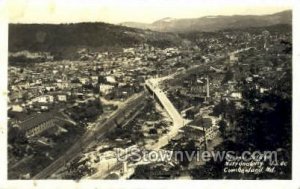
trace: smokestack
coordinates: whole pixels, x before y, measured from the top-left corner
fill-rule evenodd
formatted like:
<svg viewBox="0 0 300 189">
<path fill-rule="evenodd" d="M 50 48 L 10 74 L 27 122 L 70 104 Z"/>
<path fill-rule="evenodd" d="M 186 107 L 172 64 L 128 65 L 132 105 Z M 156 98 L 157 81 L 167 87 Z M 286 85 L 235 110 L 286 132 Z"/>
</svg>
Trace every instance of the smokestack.
<svg viewBox="0 0 300 189">
<path fill-rule="evenodd" d="M 207 98 L 210 97 L 209 90 L 209 79 L 207 75 L 206 81 L 207 79 L 206 91 L 207 95 L 206 96 Z"/>
</svg>

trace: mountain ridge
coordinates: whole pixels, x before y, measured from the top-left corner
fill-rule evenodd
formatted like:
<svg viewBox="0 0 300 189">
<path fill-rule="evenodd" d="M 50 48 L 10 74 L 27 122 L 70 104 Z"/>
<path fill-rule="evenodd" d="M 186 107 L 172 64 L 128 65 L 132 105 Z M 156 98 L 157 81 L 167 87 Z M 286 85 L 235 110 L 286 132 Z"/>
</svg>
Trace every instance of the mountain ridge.
<svg viewBox="0 0 300 189">
<path fill-rule="evenodd" d="M 217 31 L 226 29 L 231 28 L 242 28 L 255 27 L 268 26 L 280 24 L 292 24 L 292 10 L 286 10 L 272 14 L 260 15 L 232 15 L 230 16 L 224 15 L 206 16 L 198 18 L 183 18 L 179 19 L 168 17 L 155 21 L 150 24 L 133 22 L 124 22 L 119 25 L 130 27 L 144 29 L 149 29 L 154 31 L 165 32 L 193 32 L 198 31 L 203 32 Z"/>
</svg>

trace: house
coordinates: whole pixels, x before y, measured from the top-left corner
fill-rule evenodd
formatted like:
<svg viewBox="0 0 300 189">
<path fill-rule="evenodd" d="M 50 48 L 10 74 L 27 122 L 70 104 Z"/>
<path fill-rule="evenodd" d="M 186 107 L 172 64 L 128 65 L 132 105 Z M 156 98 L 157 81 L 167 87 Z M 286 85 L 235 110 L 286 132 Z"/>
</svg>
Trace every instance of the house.
<svg viewBox="0 0 300 189">
<path fill-rule="evenodd" d="M 270 90 L 268 88 L 260 87 L 259 89 L 260 93 L 264 93 Z"/>
<path fill-rule="evenodd" d="M 17 104 L 11 106 L 11 111 L 16 112 L 23 112 L 24 110 L 24 109 L 21 105 Z"/>
<path fill-rule="evenodd" d="M 54 101 L 54 97 L 51 95 L 45 95 L 37 97 L 32 100 L 33 102 L 44 103 L 53 103 Z"/>
<path fill-rule="evenodd" d="M 49 91 L 55 91 L 56 87 L 54 86 L 46 86 L 46 90 Z"/>
<path fill-rule="evenodd" d="M 249 83 L 253 81 L 253 77 L 247 77 L 246 79 L 246 83 L 247 82 Z"/>
<path fill-rule="evenodd" d="M 123 53 L 126 53 L 135 54 L 135 52 L 134 48 L 124 48 L 123 51 Z"/>
<path fill-rule="evenodd" d="M 233 53 L 229 53 L 229 64 L 233 64 L 237 62 L 238 61 L 238 57 L 234 56 L 237 54 Z"/>
<path fill-rule="evenodd" d="M 107 82 L 113 84 L 117 83 L 116 82 L 116 81 L 115 77 L 111 76 L 107 76 L 106 79 Z"/>
<path fill-rule="evenodd" d="M 67 100 L 67 95 L 63 94 L 61 94 L 57 95 L 57 97 L 58 101 L 62 102 L 66 102 Z"/>
<path fill-rule="evenodd" d="M 89 82 L 89 78 L 81 77 L 80 76 L 79 80 L 81 84 L 87 84 Z"/>
<path fill-rule="evenodd" d="M 31 86 L 30 85 L 29 82 L 22 82 L 18 83 L 18 85 L 19 89 L 24 89 L 22 90 L 27 89 Z"/>
<path fill-rule="evenodd" d="M 56 83 L 56 86 L 60 89 L 65 89 L 69 87 L 69 83 L 64 81 Z"/>
<path fill-rule="evenodd" d="M 98 76 L 91 76 L 91 79 L 93 83 L 98 83 Z"/>
<path fill-rule="evenodd" d="M 232 92 L 230 96 L 235 99 L 242 99 L 242 93 L 240 92 Z"/>
<path fill-rule="evenodd" d="M 99 89 L 100 87 L 100 92 L 104 95 L 106 95 L 112 92 L 112 89 L 115 87 L 113 85 L 103 84 L 101 85 L 100 85 Z"/>
<path fill-rule="evenodd" d="M 46 111 L 50 109 L 48 108 L 50 107 L 43 105 L 40 107 L 42 111 Z"/>
</svg>

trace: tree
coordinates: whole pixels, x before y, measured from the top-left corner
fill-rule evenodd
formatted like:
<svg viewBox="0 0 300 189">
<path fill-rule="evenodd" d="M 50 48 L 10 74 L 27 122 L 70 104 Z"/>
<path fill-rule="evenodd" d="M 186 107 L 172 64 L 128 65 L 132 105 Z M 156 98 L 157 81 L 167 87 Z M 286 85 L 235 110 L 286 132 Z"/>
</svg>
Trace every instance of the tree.
<svg viewBox="0 0 300 189">
<path fill-rule="evenodd" d="M 134 179 L 150 179 L 150 176 L 151 168 L 149 164 L 145 164 L 147 165 L 138 165 L 135 170 L 135 172 L 133 176 Z"/>
<path fill-rule="evenodd" d="M 185 145 L 187 146 L 181 147 L 181 150 L 180 150 L 183 154 L 182 158 L 180 162 L 180 164 L 184 167 L 188 167 L 188 166 L 190 163 L 191 159 L 189 157 L 193 156 L 192 155 L 192 154 L 196 154 L 197 150 L 198 150 L 196 146 L 194 141 L 192 140 L 191 140 Z"/>
<path fill-rule="evenodd" d="M 153 134 L 151 135 L 157 134 L 157 129 L 153 128 L 152 127 L 149 131 L 149 134 Z"/>
<path fill-rule="evenodd" d="M 226 83 L 231 80 L 233 79 L 234 75 L 234 73 L 229 69 L 225 74 L 225 75 L 222 81 L 222 84 Z"/>
<path fill-rule="evenodd" d="M 226 135 L 226 130 L 227 124 L 225 120 L 224 122 L 223 118 L 221 121 L 220 119 L 219 125 L 219 129 L 221 133 L 221 137 L 222 135 L 223 139 Z"/>
<path fill-rule="evenodd" d="M 26 136 L 25 138 L 25 133 L 22 131 L 17 127 L 9 127 L 8 132 L 8 141 L 9 143 L 13 143 L 26 144 L 28 142 Z"/>
<path fill-rule="evenodd" d="M 224 99 L 222 97 L 220 103 L 214 106 L 213 110 L 213 114 L 216 116 L 218 116 L 224 113 L 224 108 L 226 105 L 226 103 Z"/>
</svg>

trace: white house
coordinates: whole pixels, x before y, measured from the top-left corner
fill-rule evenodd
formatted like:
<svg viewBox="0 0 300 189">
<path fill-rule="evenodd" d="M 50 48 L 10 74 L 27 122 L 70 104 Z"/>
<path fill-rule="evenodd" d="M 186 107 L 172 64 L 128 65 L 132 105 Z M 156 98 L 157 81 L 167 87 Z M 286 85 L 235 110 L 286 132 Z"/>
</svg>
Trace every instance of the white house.
<svg viewBox="0 0 300 189">
<path fill-rule="evenodd" d="M 242 96 L 241 92 L 233 92 L 231 93 L 231 97 L 232 97 L 236 99 L 241 99 L 242 97 Z"/>
<path fill-rule="evenodd" d="M 33 102 L 46 103 L 53 103 L 54 101 L 54 97 L 51 95 L 42 95 L 44 96 L 35 97 L 37 98 L 33 99 Z"/>
<path fill-rule="evenodd" d="M 112 90 L 114 87 L 113 85 L 104 84 L 100 85 L 99 89 L 100 87 L 100 92 L 105 95 L 109 94 Z"/>
<path fill-rule="evenodd" d="M 67 100 L 67 95 L 61 94 L 57 95 L 57 97 L 58 101 L 62 102 L 66 102 Z"/>
<path fill-rule="evenodd" d="M 116 83 L 116 79 L 115 78 L 111 76 L 107 76 L 106 79 L 106 81 L 113 84 Z"/>
<path fill-rule="evenodd" d="M 12 105 L 11 107 L 11 111 L 16 112 L 23 112 L 23 107 L 21 105 L 15 104 L 17 105 Z"/>
</svg>

